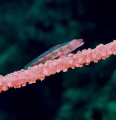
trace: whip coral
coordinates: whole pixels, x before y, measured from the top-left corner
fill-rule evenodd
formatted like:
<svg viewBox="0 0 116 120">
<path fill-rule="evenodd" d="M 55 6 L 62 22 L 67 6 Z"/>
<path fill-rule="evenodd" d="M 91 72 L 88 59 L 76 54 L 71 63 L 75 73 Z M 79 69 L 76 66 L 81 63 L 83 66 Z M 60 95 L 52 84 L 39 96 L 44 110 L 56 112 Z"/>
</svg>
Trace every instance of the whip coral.
<svg viewBox="0 0 116 120">
<path fill-rule="evenodd" d="M 89 65 L 92 61 L 96 63 L 101 59 L 105 59 L 109 57 L 109 56 L 113 54 L 116 55 L 116 40 L 114 40 L 114 41 L 105 45 L 101 44 L 95 47 L 97 48 L 93 49 L 88 48 L 87 50 L 85 49 L 81 51 L 79 51 L 75 54 L 68 54 L 68 56 L 66 57 L 61 58 L 47 61 L 46 63 L 33 66 L 34 67 L 29 67 L 28 70 L 25 70 L 23 69 L 19 71 L 16 71 L 12 73 L 8 74 L 5 76 L 0 75 L 0 92 L 8 90 L 8 89 L 13 87 L 16 88 L 20 88 L 22 86 L 26 86 L 26 82 L 27 83 L 31 84 L 36 82 L 36 80 L 41 80 L 41 81 L 45 79 L 45 76 L 49 76 L 53 74 L 58 73 L 61 71 L 65 72 L 70 68 L 74 69 L 76 67 L 82 67 L 83 65 L 84 64 Z"/>
</svg>

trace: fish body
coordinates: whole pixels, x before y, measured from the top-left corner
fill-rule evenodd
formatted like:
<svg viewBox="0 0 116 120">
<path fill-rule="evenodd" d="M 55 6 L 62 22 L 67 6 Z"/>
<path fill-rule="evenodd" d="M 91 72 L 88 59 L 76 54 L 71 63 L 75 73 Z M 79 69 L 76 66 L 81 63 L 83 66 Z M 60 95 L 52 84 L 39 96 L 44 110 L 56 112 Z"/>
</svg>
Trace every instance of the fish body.
<svg viewBox="0 0 116 120">
<path fill-rule="evenodd" d="M 69 53 L 73 51 L 77 48 L 83 45 L 84 44 L 83 39 L 73 39 L 73 40 L 60 44 L 59 44 L 55 46 L 54 46 L 47 51 L 46 51 L 42 54 L 29 63 L 23 68 L 26 69 L 29 67 L 31 67 L 35 65 L 39 65 L 38 64 L 46 62 L 48 60 L 54 59 L 62 56 L 65 56 Z"/>
</svg>

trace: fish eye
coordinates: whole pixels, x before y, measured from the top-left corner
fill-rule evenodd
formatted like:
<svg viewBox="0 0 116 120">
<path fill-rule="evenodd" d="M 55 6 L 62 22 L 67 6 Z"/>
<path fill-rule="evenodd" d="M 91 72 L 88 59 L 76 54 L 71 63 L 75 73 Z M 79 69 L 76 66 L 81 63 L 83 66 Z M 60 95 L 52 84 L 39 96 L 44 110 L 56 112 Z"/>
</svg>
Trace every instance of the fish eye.
<svg viewBox="0 0 116 120">
<path fill-rule="evenodd" d="M 77 40 L 73 40 L 73 44 L 76 44 L 77 46 Z"/>
</svg>

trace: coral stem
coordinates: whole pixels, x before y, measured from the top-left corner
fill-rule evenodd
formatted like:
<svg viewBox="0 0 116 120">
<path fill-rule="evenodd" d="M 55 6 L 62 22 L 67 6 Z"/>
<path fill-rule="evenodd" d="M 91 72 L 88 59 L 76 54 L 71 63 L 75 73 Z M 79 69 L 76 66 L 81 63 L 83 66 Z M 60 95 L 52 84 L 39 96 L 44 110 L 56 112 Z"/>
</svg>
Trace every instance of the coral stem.
<svg viewBox="0 0 116 120">
<path fill-rule="evenodd" d="M 76 67 L 82 67 L 83 65 L 84 64 L 89 65 L 92 61 L 96 63 L 101 59 L 105 59 L 109 57 L 109 56 L 113 54 L 116 55 L 116 40 L 114 40 L 114 41 L 105 45 L 101 44 L 97 46 L 96 47 L 95 49 L 91 49 L 89 48 L 86 50 L 79 51 L 75 54 L 68 54 L 68 57 L 59 58 L 59 59 L 50 60 L 43 64 L 36 65 L 33 67 L 29 67 L 28 70 L 25 70 L 23 69 L 19 71 L 16 71 L 12 73 L 8 74 L 5 76 L 0 75 L 0 92 L 8 90 L 8 89 L 13 87 L 16 88 L 20 88 L 22 86 L 26 86 L 26 82 L 27 83 L 31 84 L 36 82 L 36 80 L 41 80 L 41 81 L 45 79 L 45 76 L 49 76 L 53 74 L 58 73 L 61 71 L 65 72 L 70 68 L 74 69 Z"/>
</svg>

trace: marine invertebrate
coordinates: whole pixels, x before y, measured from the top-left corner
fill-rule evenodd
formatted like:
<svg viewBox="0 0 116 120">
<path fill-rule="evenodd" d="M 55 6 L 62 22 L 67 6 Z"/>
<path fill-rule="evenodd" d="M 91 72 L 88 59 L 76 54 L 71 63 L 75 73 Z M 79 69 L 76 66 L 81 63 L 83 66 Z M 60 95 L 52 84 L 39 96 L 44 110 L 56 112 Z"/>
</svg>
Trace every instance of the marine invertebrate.
<svg viewBox="0 0 116 120">
<path fill-rule="evenodd" d="M 23 69 L 19 71 L 16 71 L 12 73 L 8 74 L 5 76 L 0 76 L 0 92 L 8 90 L 8 89 L 13 87 L 16 88 L 20 88 L 22 86 L 26 86 L 26 83 L 30 83 L 29 84 L 37 82 L 35 81 L 38 80 L 44 80 L 45 76 L 49 76 L 53 74 L 59 73 L 61 71 L 65 72 L 70 68 L 74 69 L 76 67 L 82 67 L 84 63 L 87 65 L 89 65 L 92 61 L 96 63 L 101 59 L 105 59 L 109 57 L 111 54 L 116 55 L 116 40 L 114 40 L 114 41 L 105 45 L 101 44 L 95 47 L 97 48 L 93 49 L 90 49 L 90 48 L 80 51 L 79 51 L 75 54 L 69 54 L 67 55 L 69 56 L 56 59 L 46 61 L 43 65 L 43 63 L 41 63 L 38 65 L 32 66 L 34 67 L 29 67 L 28 70 L 25 70 Z"/>
</svg>

